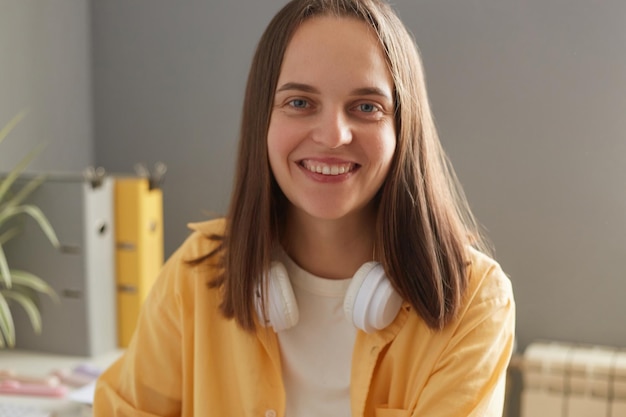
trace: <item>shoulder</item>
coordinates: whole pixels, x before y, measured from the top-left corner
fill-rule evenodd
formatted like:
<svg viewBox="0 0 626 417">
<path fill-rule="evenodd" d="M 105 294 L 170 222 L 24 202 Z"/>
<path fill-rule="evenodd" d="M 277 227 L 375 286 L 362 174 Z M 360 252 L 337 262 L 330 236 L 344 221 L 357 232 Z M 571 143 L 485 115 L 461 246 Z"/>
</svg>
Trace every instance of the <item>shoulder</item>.
<svg viewBox="0 0 626 417">
<path fill-rule="evenodd" d="M 468 283 L 459 312 L 456 317 L 441 333 L 446 346 L 442 350 L 442 358 L 449 354 L 454 354 L 465 349 L 470 357 L 478 357 L 495 352 L 506 352 L 509 356 L 513 345 L 515 330 L 515 304 L 511 282 L 497 261 L 485 254 L 474 249 L 469 249 Z M 493 360 L 499 358 L 498 354 L 494 354 Z"/>
<path fill-rule="evenodd" d="M 216 219 L 199 222 L 192 222 L 187 224 L 187 227 L 193 231 L 208 236 L 214 234 L 220 235 L 224 233 L 226 224 L 226 220 L 223 218 L 218 218 Z"/>
<path fill-rule="evenodd" d="M 223 236 L 226 224 L 225 219 L 218 219 L 195 223 L 188 223 L 187 226 L 191 231 L 189 235 L 168 260 L 166 264 L 192 264 L 198 260 L 206 257 L 219 248 L 220 242 L 219 237 Z"/>
<path fill-rule="evenodd" d="M 215 277 L 219 269 L 219 256 L 208 256 L 219 249 L 220 241 L 214 236 L 223 236 L 225 225 L 225 219 L 217 219 L 200 223 L 191 223 L 187 226 L 192 230 L 190 234 L 172 255 L 166 261 L 155 283 L 153 290 L 157 298 L 159 294 L 164 298 L 173 293 L 179 296 L 187 297 L 193 294 L 196 286 L 202 286 L 206 288 L 206 284 Z"/>
<path fill-rule="evenodd" d="M 192 232 L 178 250 L 182 258 L 188 261 L 205 256 L 214 250 L 219 246 L 219 240 L 214 238 L 224 235 L 226 223 L 225 219 L 221 218 L 203 222 L 189 223 L 187 226 Z"/>
<path fill-rule="evenodd" d="M 501 267 L 499 263 L 489 256 L 471 247 L 468 251 L 469 262 L 468 271 L 468 284 L 466 292 L 466 303 L 471 304 L 486 302 L 492 302 L 498 304 L 507 304 L 513 300 L 513 294 L 512 285 L 510 280 Z"/>
</svg>

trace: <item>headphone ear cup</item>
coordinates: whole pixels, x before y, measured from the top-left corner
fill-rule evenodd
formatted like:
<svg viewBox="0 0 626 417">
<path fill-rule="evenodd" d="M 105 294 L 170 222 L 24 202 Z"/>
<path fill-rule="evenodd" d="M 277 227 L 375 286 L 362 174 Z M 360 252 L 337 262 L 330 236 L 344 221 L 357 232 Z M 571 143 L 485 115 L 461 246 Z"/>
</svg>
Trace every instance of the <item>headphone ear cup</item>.
<svg viewBox="0 0 626 417">
<path fill-rule="evenodd" d="M 403 301 L 401 297 L 395 290 L 386 276 L 382 265 L 377 262 L 368 262 L 359 268 L 354 276 L 344 299 L 344 311 L 346 318 L 358 328 L 368 333 L 383 329 L 392 323 L 401 307 Z"/>
<path fill-rule="evenodd" d="M 278 262 L 272 262 L 269 272 L 264 278 L 257 289 L 255 307 L 260 321 L 266 328 L 269 324 L 277 332 L 287 329 L 296 325 L 299 320 L 299 312 L 294 294 L 286 269 L 282 263 Z M 265 297 L 265 311 L 263 311 L 261 300 L 264 285 L 267 290 Z M 267 279 L 267 285 L 264 284 Z"/>
</svg>

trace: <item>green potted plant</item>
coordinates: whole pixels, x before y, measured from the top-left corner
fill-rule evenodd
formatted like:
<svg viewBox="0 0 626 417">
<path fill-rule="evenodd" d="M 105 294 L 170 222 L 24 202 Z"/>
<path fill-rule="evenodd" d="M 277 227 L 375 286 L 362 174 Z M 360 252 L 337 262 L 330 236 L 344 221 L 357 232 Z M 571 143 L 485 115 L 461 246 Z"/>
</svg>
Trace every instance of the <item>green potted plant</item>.
<svg viewBox="0 0 626 417">
<path fill-rule="evenodd" d="M 51 287 L 42 279 L 26 271 L 11 269 L 4 249 L 9 241 L 21 233 L 20 221 L 26 216 L 34 219 L 55 248 L 60 246 L 58 239 L 50 223 L 42 211 L 34 205 L 24 203 L 25 199 L 46 179 L 43 175 L 36 176 L 18 190 L 13 189 L 15 182 L 33 159 L 41 150 L 40 146 L 29 153 L 7 174 L 0 177 L 0 349 L 7 347 L 14 347 L 16 336 L 11 308 L 16 305 L 21 306 L 26 311 L 35 332 L 41 332 L 41 316 L 37 304 L 38 293 L 46 294 L 58 302 L 58 297 Z M 25 117 L 25 112 L 21 112 L 10 121 L 0 132 L 0 144 L 15 127 Z"/>
</svg>

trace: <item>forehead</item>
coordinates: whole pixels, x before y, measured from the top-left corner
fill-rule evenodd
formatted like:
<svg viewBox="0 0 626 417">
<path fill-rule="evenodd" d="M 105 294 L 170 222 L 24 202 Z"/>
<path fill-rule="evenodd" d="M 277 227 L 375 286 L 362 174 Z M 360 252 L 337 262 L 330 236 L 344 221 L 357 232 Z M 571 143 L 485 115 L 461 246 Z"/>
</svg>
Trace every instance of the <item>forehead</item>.
<svg viewBox="0 0 626 417">
<path fill-rule="evenodd" d="M 284 81 L 284 77 L 349 76 L 368 78 L 383 78 L 387 81 L 391 81 L 391 77 L 383 49 L 377 36 L 373 29 L 365 22 L 353 17 L 320 16 L 311 18 L 305 21 L 297 28 L 288 44 L 284 55 L 279 78 Z"/>
</svg>

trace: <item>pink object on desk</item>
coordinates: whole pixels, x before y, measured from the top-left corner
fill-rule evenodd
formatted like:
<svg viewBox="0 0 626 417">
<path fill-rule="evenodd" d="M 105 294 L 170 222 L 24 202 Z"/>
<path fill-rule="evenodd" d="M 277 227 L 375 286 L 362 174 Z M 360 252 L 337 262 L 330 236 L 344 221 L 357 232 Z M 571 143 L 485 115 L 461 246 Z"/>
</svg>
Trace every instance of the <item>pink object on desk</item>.
<svg viewBox="0 0 626 417">
<path fill-rule="evenodd" d="M 64 397 L 68 391 L 67 387 L 61 386 L 51 386 L 39 384 L 34 384 L 24 383 L 14 380 L 6 379 L 0 382 L 0 394 L 25 395 L 55 397 Z"/>
<path fill-rule="evenodd" d="M 12 370 L 6 369 L 0 369 L 0 380 L 12 380 L 24 383 L 53 386 L 57 386 L 61 383 L 59 378 L 55 376 L 39 376 L 31 375 L 19 374 Z"/>
</svg>

